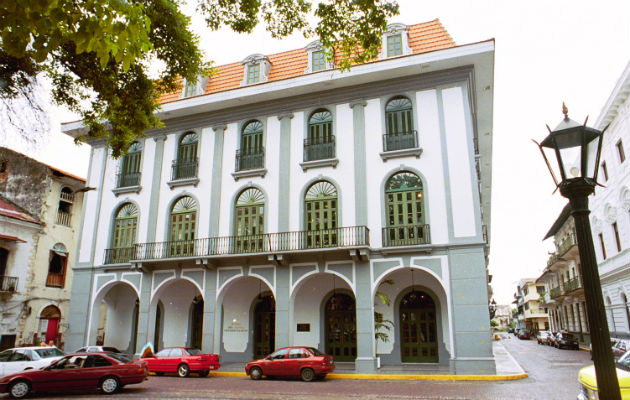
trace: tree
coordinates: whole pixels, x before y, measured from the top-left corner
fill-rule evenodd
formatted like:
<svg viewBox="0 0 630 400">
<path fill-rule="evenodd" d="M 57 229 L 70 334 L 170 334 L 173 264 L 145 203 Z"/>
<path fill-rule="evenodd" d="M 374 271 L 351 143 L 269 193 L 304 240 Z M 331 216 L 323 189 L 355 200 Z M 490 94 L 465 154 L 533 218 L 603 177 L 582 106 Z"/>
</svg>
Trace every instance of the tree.
<svg viewBox="0 0 630 400">
<path fill-rule="evenodd" d="M 179 0 L 132 0 L 122 1 L 100 0 L 13 0 L 0 3 L 0 97 L 9 98 L 30 94 L 31 82 L 41 73 L 52 79 L 52 97 L 54 102 L 80 114 L 87 128 L 87 138 L 106 138 L 114 157 L 124 154 L 132 142 L 150 129 L 163 126 L 155 114 L 159 108 L 159 97 L 180 87 L 182 78 L 194 82 L 201 76 L 211 74 L 211 62 L 205 62 L 198 46 L 198 38 L 190 30 L 188 17 L 181 12 Z M 342 57 L 340 68 L 347 69 L 354 63 L 361 63 L 376 57 L 388 18 L 399 13 L 396 0 L 328 0 L 319 3 L 313 12 L 320 22 L 313 28 L 307 20 L 313 4 L 305 0 L 198 0 L 198 10 L 204 13 L 208 28 L 215 30 L 225 25 L 240 33 L 250 33 L 262 20 L 273 37 L 281 38 L 297 31 L 307 36 L 317 34 L 325 48 L 337 50 Z M 162 67 L 153 77 L 150 68 L 158 63 Z"/>
</svg>

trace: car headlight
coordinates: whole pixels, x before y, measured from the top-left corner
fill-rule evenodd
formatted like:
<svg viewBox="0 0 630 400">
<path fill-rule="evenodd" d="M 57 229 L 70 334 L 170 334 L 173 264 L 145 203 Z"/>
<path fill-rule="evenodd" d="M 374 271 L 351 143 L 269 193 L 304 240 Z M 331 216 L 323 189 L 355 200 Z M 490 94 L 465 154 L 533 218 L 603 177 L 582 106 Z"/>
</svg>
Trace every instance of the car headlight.
<svg viewBox="0 0 630 400">
<path fill-rule="evenodd" d="M 582 399 L 587 400 L 599 400 L 598 391 L 584 386 L 581 386 L 581 391 Z M 578 396 L 579 400 L 580 396 Z"/>
</svg>

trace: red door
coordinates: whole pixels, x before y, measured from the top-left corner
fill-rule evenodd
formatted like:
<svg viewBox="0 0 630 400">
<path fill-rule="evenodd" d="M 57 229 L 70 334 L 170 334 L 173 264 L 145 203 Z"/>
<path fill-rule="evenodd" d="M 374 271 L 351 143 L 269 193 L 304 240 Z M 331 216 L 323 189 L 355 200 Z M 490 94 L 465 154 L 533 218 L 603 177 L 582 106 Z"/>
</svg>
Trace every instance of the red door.
<svg viewBox="0 0 630 400">
<path fill-rule="evenodd" d="M 50 341 L 51 340 L 56 341 L 57 337 L 58 318 L 47 319 L 49 320 L 48 321 L 46 335 L 46 342 Z"/>
</svg>

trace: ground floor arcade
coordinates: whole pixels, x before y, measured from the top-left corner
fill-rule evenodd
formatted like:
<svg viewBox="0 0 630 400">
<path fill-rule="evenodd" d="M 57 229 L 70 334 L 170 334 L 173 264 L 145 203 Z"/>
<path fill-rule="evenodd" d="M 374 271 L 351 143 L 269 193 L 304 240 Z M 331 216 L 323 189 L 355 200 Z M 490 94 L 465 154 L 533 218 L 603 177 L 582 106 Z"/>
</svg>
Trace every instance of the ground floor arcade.
<svg viewBox="0 0 630 400">
<path fill-rule="evenodd" d="M 75 279 L 71 307 L 71 326 L 68 340 L 75 346 L 100 343 L 117 347 L 134 354 L 148 341 L 159 349 L 170 346 L 194 346 L 221 356 L 222 362 L 245 361 L 268 354 L 276 348 L 291 345 L 312 346 L 334 356 L 337 361 L 355 362 L 356 371 L 374 371 L 378 355 L 381 365 L 421 363 L 449 366 L 453 374 L 494 373 L 485 280 L 485 268 L 472 253 L 465 257 L 446 254 L 429 256 L 305 262 L 217 266 L 193 262 L 189 266 L 181 262 L 136 270 L 129 268 L 102 270 L 75 269 Z M 468 259 L 468 265 L 457 265 Z M 379 341 L 376 333 L 384 333 Z"/>
</svg>

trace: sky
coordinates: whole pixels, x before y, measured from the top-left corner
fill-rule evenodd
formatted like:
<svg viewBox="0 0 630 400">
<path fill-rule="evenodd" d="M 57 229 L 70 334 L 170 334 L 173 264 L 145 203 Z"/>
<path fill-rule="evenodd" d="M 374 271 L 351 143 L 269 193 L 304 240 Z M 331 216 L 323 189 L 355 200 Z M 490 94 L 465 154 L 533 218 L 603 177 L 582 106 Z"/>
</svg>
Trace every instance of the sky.
<svg viewBox="0 0 630 400">
<path fill-rule="evenodd" d="M 495 48 L 492 212 L 490 262 L 489 267 L 495 299 L 499 304 L 510 304 L 520 278 L 537 278 L 546 265 L 549 251 L 554 249 L 553 240 L 541 241 L 567 201 L 558 194 L 552 194 L 554 185 L 538 149 L 530 139 L 542 140 L 547 134 L 545 123 L 554 128 L 562 119 L 562 102 L 566 102 L 571 119 L 581 122 L 589 115 L 591 124 L 595 122 L 623 70 L 630 60 L 630 0 L 551 0 L 533 0 L 522 2 L 499 0 L 445 0 L 435 1 L 399 0 L 401 14 L 390 21 L 411 24 L 439 19 L 458 45 L 495 38 Z M 303 47 L 314 39 L 296 35 L 280 40 L 273 40 L 262 28 L 249 35 L 239 35 L 227 30 L 212 32 L 205 28 L 203 21 L 191 5 L 185 11 L 193 17 L 193 28 L 201 38 L 201 46 L 208 57 L 218 65 L 239 61 L 254 53 L 270 54 Z M 51 114 L 52 137 L 21 151 L 50 164 L 80 176 L 86 176 L 89 153 L 89 146 L 77 147 L 59 131 L 59 122 L 77 120 L 75 116 L 63 110 L 56 110 Z"/>
</svg>

